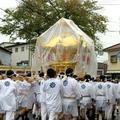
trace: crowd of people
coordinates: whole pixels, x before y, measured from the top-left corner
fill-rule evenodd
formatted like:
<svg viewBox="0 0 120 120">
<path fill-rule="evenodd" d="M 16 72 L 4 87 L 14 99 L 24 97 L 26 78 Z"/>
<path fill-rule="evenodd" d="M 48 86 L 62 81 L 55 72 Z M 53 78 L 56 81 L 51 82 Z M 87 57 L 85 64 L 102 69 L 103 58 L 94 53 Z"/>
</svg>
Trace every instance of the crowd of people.
<svg viewBox="0 0 120 120">
<path fill-rule="evenodd" d="M 119 107 L 118 109 L 120 97 L 120 83 L 118 82 L 113 82 L 111 78 L 110 77 L 106 79 L 103 75 L 96 78 L 96 79 L 91 77 L 90 75 L 86 75 L 82 78 L 81 78 L 76 75 L 74 75 L 74 73 L 73 69 L 69 68 L 64 72 L 66 73 L 60 72 L 62 73 L 57 74 L 55 70 L 51 68 L 49 68 L 45 74 L 42 72 L 38 72 L 37 74 L 33 73 L 33 74 L 30 73 L 26 75 L 16 75 L 13 70 L 8 70 L 6 73 L 6 77 L 1 74 L 0 75 L 0 120 L 30 120 L 29 118 L 29 114 L 32 115 L 33 119 L 36 120 L 96 120 L 94 119 L 101 120 L 113 120 L 115 116 L 116 113 L 119 112 Z"/>
</svg>

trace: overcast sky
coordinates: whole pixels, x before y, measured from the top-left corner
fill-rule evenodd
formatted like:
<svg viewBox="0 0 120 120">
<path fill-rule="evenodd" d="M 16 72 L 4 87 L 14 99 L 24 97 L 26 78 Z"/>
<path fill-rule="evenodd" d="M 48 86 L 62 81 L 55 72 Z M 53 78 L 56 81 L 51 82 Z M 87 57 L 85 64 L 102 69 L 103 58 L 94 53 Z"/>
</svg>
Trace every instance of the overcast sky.
<svg viewBox="0 0 120 120">
<path fill-rule="evenodd" d="M 113 45 L 117 43 L 120 43 L 120 11 L 119 13 L 120 9 L 120 0 L 98 0 L 99 4 L 104 7 L 102 11 L 101 12 L 102 15 L 106 15 L 108 18 L 109 22 L 108 23 L 108 27 L 107 25 L 109 32 L 106 32 L 106 34 L 99 35 L 100 37 L 100 39 L 103 43 L 104 47 L 107 47 Z"/>
<path fill-rule="evenodd" d="M 103 44 L 104 48 L 108 47 L 115 44 L 120 43 L 120 31 L 119 33 L 120 29 L 120 0 L 97 0 L 99 5 L 103 6 L 103 8 L 100 12 L 100 14 L 107 16 L 109 21 L 107 24 L 108 24 L 108 28 L 109 32 L 107 32 L 104 34 L 98 34 L 98 35 L 100 39 Z M 8 8 L 12 8 L 17 6 L 19 0 L 0 0 L 0 8 L 4 9 Z M 9 37 L 4 36 L 0 34 L 0 42 L 7 41 L 9 41 Z M 0 12 L 0 17 L 4 16 L 3 15 L 3 13 L 1 10 Z"/>
</svg>

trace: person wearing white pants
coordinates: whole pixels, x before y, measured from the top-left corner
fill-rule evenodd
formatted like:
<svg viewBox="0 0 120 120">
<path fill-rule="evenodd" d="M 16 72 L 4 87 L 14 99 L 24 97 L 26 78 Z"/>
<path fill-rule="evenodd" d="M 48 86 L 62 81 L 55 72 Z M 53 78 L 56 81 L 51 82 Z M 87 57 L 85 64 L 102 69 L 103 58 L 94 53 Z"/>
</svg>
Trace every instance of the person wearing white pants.
<svg viewBox="0 0 120 120">
<path fill-rule="evenodd" d="M 111 78 L 108 78 L 108 81 L 104 83 L 105 85 L 105 97 L 106 101 L 105 112 L 105 119 L 110 120 L 112 119 L 113 105 L 115 104 L 116 94 L 115 90 L 116 92 L 115 87 L 115 86 L 111 81 L 110 82 Z"/>
<path fill-rule="evenodd" d="M 58 114 L 53 111 L 52 110 L 49 114 L 49 120 L 58 120 Z"/>
<path fill-rule="evenodd" d="M 45 95 L 45 91 L 44 93 L 43 88 L 45 81 L 44 76 L 44 72 L 40 72 L 39 75 L 36 80 L 38 85 L 37 84 L 36 91 L 36 95 L 38 96 L 36 96 L 38 104 L 40 105 L 41 119 L 42 120 L 46 120 L 47 116 L 47 111 L 46 104 L 45 100 L 46 102 Z"/>
<path fill-rule="evenodd" d="M 3 110 L 5 113 L 5 120 L 14 120 L 15 115 L 14 114 L 16 110 L 17 106 L 16 97 L 17 93 L 15 92 L 17 92 L 16 81 L 15 83 L 12 79 L 14 75 L 14 72 L 12 70 L 8 70 L 6 74 L 7 75 L 7 79 L 3 80 L 0 81 L 0 89 L 1 87 L 0 92 L 0 99 L 2 107 L 1 110 Z"/>
<path fill-rule="evenodd" d="M 117 112 L 119 112 L 120 108 L 120 81 L 117 85 L 117 96 L 116 94 L 117 98 L 117 104 L 118 108 L 117 106 Z"/>
<path fill-rule="evenodd" d="M 8 111 L 4 114 L 6 114 L 5 119 L 6 120 L 15 120 L 15 112 L 11 112 L 10 110 L 10 112 Z"/>
<path fill-rule="evenodd" d="M 46 120 L 47 116 L 47 112 L 46 103 L 43 103 L 42 101 L 41 106 L 41 120 Z"/>
<path fill-rule="evenodd" d="M 78 101 L 81 95 L 79 90 L 79 86 L 77 80 L 76 81 L 73 77 L 72 79 L 73 71 L 73 69 L 69 68 L 66 70 L 66 76 L 68 76 L 62 79 L 63 95 L 63 111 L 65 120 L 74 119 L 72 120 L 77 120 L 78 114 L 78 112 L 77 99 Z"/>
<path fill-rule="evenodd" d="M 49 120 L 58 120 L 58 116 L 61 111 L 62 113 L 62 85 L 60 80 L 56 78 L 56 71 L 53 69 L 51 68 L 50 67 L 47 71 L 48 80 L 46 80 L 43 86 L 43 90 L 45 93 L 45 99 L 47 111 L 48 116 Z"/>
<path fill-rule="evenodd" d="M 2 101 L 0 101 L 0 120 L 3 120 L 4 112 L 2 109 L 2 103 L 1 105 Z M 0 73 L 0 81 L 5 79 L 3 77 L 2 74 L 2 73 Z M 1 91 L 0 90 L 0 92 L 1 92 Z M 1 95 L 0 97 L 1 98 Z M 0 99 L 0 100 L 1 100 L 2 99 Z"/>
<path fill-rule="evenodd" d="M 95 99 L 95 93 L 93 85 L 91 83 L 84 81 L 80 83 L 79 84 L 79 89 L 81 93 L 82 97 L 82 100 L 81 98 L 80 102 L 81 116 L 83 119 L 88 120 L 87 112 L 89 108 L 90 109 L 92 105 L 92 99 Z"/>
<path fill-rule="evenodd" d="M 45 100 L 46 102 L 45 93 L 43 90 L 44 84 L 45 83 L 44 74 L 42 71 L 39 75 L 40 77 L 40 96 L 41 110 L 41 118 L 42 120 L 46 120 L 47 116 L 47 111 L 46 104 Z"/>
<path fill-rule="evenodd" d="M 95 90 L 96 100 L 96 106 L 97 114 L 98 120 L 100 116 L 101 117 L 104 119 L 105 115 L 105 82 L 102 82 L 102 80 L 100 81 L 98 81 L 95 86 Z"/>
</svg>

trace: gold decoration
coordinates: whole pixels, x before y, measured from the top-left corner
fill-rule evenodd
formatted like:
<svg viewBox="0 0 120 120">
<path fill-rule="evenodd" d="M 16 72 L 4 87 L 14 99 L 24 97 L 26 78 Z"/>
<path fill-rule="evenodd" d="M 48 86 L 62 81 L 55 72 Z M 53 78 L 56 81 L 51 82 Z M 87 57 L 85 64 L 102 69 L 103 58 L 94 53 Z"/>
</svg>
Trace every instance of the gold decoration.
<svg viewBox="0 0 120 120">
<path fill-rule="evenodd" d="M 78 39 L 77 41 L 75 37 L 71 35 L 72 36 L 60 37 L 56 37 L 52 39 L 46 44 L 42 47 L 49 48 L 55 47 L 58 43 L 62 43 L 60 44 L 65 47 L 72 46 L 77 46 L 79 43 Z"/>
<path fill-rule="evenodd" d="M 64 72 L 66 72 L 64 71 L 68 68 L 73 68 L 74 70 L 76 63 L 77 62 L 53 62 L 55 63 L 51 63 L 49 66 L 54 69 L 55 69 L 57 73 Z"/>
</svg>

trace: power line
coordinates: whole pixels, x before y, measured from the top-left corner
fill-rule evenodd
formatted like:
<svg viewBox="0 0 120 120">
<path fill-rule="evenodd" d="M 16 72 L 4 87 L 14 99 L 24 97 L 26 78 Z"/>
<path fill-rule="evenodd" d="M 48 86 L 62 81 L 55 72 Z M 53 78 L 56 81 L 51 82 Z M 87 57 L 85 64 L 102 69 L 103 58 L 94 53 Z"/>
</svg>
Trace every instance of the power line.
<svg viewBox="0 0 120 120">
<path fill-rule="evenodd" d="M 109 4 L 105 3 L 107 4 L 97 4 L 99 5 L 108 6 L 106 5 L 111 6 L 120 6 L 120 4 Z"/>
<path fill-rule="evenodd" d="M 106 32 L 120 32 L 118 29 L 118 31 L 114 30 L 109 30 Z"/>
</svg>

